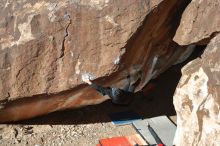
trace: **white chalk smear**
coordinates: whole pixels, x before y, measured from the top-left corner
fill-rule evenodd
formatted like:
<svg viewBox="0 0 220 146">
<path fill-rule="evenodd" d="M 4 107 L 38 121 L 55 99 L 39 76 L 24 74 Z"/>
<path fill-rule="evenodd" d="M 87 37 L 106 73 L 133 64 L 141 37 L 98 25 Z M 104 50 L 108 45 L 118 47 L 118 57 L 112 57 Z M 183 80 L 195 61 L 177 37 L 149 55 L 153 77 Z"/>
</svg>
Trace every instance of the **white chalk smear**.
<svg viewBox="0 0 220 146">
<path fill-rule="evenodd" d="M 92 80 L 94 79 L 94 75 L 93 77 L 90 73 L 83 73 L 81 77 L 82 77 L 82 80 L 89 80 L 87 79 Z"/>
</svg>

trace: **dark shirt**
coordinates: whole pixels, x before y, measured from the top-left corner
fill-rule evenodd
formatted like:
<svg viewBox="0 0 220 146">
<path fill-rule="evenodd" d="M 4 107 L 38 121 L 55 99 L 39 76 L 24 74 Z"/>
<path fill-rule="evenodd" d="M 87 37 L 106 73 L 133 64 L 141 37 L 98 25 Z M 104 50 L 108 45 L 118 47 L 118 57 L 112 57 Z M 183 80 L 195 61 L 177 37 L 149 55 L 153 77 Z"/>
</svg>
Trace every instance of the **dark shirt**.
<svg viewBox="0 0 220 146">
<path fill-rule="evenodd" d="M 124 104 L 129 104 L 135 95 L 135 93 L 127 91 L 117 88 L 107 87 L 103 87 L 93 83 L 90 85 L 94 88 L 100 93 L 104 96 L 107 95 L 111 98 L 113 103 L 117 104 L 126 105 Z"/>
</svg>

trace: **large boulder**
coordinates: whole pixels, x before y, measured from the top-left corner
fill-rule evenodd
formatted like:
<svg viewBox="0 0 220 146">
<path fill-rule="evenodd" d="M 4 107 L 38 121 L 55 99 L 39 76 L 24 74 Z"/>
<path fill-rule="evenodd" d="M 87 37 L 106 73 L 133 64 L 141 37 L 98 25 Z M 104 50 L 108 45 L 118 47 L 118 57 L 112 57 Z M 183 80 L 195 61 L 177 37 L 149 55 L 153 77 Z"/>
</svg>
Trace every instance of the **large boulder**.
<svg viewBox="0 0 220 146">
<path fill-rule="evenodd" d="M 155 77 L 165 70 L 178 60 L 179 56 L 185 51 L 185 47 L 178 46 L 172 39 L 174 35 L 182 12 L 189 0 L 183 0 L 179 1 L 173 0 L 89 0 L 41 0 L 37 1 L 29 0 L 22 1 L 2 0 L 0 4 L 0 94 L 1 107 L 0 114 L 0 122 L 21 120 L 63 109 L 77 107 L 92 104 L 97 104 L 107 99 L 101 96 L 94 90 L 82 83 L 81 78 L 82 74 L 90 74 L 97 83 L 107 86 L 123 87 L 127 74 L 134 74 L 141 70 L 143 74 L 136 88 L 138 90 L 145 86 L 151 78 Z"/>
<path fill-rule="evenodd" d="M 175 93 L 174 98 L 174 103 L 177 114 L 177 131 L 175 137 L 175 145 L 180 146 L 194 146 L 198 145 L 205 146 L 220 146 L 220 83 L 220 35 L 218 35 L 212 39 L 201 58 L 194 60 L 186 65 L 182 70 L 182 76 Z"/>
<path fill-rule="evenodd" d="M 197 44 L 198 45 L 205 45 L 209 44 L 206 49 L 202 57 L 195 60 L 186 65 L 182 70 L 183 75 L 176 90 L 174 97 L 174 105 L 177 112 L 177 131 L 175 137 L 175 144 L 179 146 L 184 145 L 220 145 L 220 121 L 219 110 L 220 100 L 219 95 L 220 91 L 219 86 L 220 76 L 220 72 L 219 68 L 220 64 L 220 35 L 219 37 L 220 25 L 219 17 L 220 9 L 220 1 L 196 0 L 192 0 L 185 10 L 182 16 L 180 24 L 175 35 L 174 39 L 178 44 L 183 45 Z M 218 35 L 217 37 L 214 36 Z"/>
<path fill-rule="evenodd" d="M 174 38 L 174 41 L 181 45 L 187 45 L 195 43 L 198 44 L 207 44 L 211 38 L 215 36 L 219 31 L 220 33 L 220 19 L 219 15 L 220 11 L 220 2 L 217 0 L 192 0 L 185 10 L 182 16 L 181 22 L 179 27 Z"/>
</svg>

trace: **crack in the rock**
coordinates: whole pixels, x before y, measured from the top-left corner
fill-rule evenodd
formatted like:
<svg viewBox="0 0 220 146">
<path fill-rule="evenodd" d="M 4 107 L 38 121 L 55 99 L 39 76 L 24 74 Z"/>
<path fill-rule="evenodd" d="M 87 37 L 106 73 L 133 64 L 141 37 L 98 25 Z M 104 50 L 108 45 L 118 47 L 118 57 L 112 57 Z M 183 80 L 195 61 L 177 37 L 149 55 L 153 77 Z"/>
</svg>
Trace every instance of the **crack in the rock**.
<svg viewBox="0 0 220 146">
<path fill-rule="evenodd" d="M 45 92 L 47 95 L 52 85 L 53 81 L 54 80 L 56 75 L 54 74 L 57 72 L 58 68 L 57 64 L 56 63 L 61 59 L 62 60 L 65 55 L 65 43 L 66 39 L 69 35 L 68 29 L 70 26 L 72 22 L 70 15 L 66 12 L 64 15 L 64 18 L 67 19 L 68 19 L 68 23 L 64 29 L 65 30 L 65 34 L 62 41 L 60 52 L 58 57 L 56 57 L 54 61 L 52 62 L 56 64 L 55 66 L 56 66 L 56 70 L 55 73 L 54 71 L 52 77 L 48 80 L 47 81 L 47 86 L 45 91 L 47 92 Z"/>
<path fill-rule="evenodd" d="M 66 17 L 67 17 L 69 21 L 69 22 L 66 27 L 65 29 L 65 33 L 62 43 L 61 49 L 61 53 L 58 59 L 57 60 L 63 57 L 65 53 L 64 54 L 65 48 L 65 44 L 66 38 L 67 38 L 69 34 L 68 29 L 72 22 L 71 21 L 70 15 L 67 13 L 63 16 Z"/>
<path fill-rule="evenodd" d="M 30 62 L 26 64 L 20 69 L 18 71 L 16 75 L 16 78 L 18 78 L 18 77 L 22 71 L 34 61 L 35 60 L 31 60 Z"/>
</svg>

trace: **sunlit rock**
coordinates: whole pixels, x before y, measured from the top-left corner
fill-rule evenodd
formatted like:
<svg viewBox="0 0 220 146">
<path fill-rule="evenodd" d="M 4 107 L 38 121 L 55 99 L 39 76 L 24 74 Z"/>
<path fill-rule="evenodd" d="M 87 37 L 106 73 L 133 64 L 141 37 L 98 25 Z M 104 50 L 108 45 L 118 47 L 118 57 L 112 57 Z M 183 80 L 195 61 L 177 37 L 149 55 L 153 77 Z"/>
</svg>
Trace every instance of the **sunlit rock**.
<svg viewBox="0 0 220 146">
<path fill-rule="evenodd" d="M 175 145 L 180 146 L 195 146 L 199 145 L 204 146 L 220 146 L 220 35 L 217 35 L 217 37 L 213 38 L 206 48 L 204 53 L 201 58 L 194 60 L 186 65 L 182 70 L 182 76 L 175 93 L 174 98 L 174 104 L 177 114 L 177 131 L 175 137 Z"/>
</svg>

